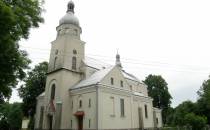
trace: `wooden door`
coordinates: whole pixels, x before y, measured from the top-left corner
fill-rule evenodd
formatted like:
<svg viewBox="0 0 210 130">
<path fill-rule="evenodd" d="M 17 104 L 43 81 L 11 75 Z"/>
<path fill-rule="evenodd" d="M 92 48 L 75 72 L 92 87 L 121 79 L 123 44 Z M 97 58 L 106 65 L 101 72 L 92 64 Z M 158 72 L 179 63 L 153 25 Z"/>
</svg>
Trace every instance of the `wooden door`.
<svg viewBox="0 0 210 130">
<path fill-rule="evenodd" d="M 83 116 L 78 116 L 78 130 L 83 130 Z"/>
</svg>

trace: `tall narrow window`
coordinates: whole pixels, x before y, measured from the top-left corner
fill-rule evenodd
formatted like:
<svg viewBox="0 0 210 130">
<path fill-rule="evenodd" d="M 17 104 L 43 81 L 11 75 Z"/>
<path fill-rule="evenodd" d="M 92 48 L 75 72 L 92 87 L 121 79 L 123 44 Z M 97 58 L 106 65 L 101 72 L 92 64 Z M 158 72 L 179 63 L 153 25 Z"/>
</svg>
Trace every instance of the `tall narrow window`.
<svg viewBox="0 0 210 130">
<path fill-rule="evenodd" d="M 56 69 L 57 59 L 57 57 L 55 57 L 53 67 L 53 69 Z"/>
<path fill-rule="evenodd" d="M 156 118 L 156 122 L 158 125 L 158 118 Z"/>
<path fill-rule="evenodd" d="M 75 70 L 76 70 L 76 57 L 74 55 L 72 58 L 72 69 Z"/>
<path fill-rule="evenodd" d="M 79 103 L 79 108 L 82 108 L 82 100 L 80 100 Z"/>
<path fill-rule="evenodd" d="M 91 119 L 89 119 L 89 129 L 91 126 Z"/>
<path fill-rule="evenodd" d="M 111 85 L 115 84 L 114 83 L 114 78 L 111 78 Z"/>
<path fill-rule="evenodd" d="M 124 99 L 120 99 L 120 103 L 121 113 L 121 117 L 124 117 L 125 116 L 124 103 Z"/>
<path fill-rule="evenodd" d="M 55 84 L 53 84 L 51 88 L 51 100 L 54 100 L 55 96 Z"/>
<path fill-rule="evenodd" d="M 120 84 L 122 88 L 123 86 L 123 81 L 121 79 Z"/>
<path fill-rule="evenodd" d="M 144 105 L 145 109 L 145 118 L 149 118 L 148 117 L 147 105 Z"/>
<path fill-rule="evenodd" d="M 89 99 L 89 105 L 87 106 L 91 107 L 91 99 Z"/>
<path fill-rule="evenodd" d="M 111 106 L 110 106 L 112 109 L 111 113 L 111 117 L 115 117 L 115 106 L 114 97 L 110 97 L 111 101 Z"/>
<path fill-rule="evenodd" d="M 132 92 L 132 85 L 130 85 L 130 89 Z"/>
</svg>

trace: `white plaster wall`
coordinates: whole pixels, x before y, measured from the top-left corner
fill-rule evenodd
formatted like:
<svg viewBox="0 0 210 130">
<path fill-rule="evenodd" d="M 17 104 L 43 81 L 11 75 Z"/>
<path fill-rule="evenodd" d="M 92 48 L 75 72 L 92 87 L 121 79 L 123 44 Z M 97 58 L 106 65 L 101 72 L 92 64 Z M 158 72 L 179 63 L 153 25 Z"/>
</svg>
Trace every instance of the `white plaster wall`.
<svg viewBox="0 0 210 130">
<path fill-rule="evenodd" d="M 69 116 L 70 115 L 66 114 L 70 112 L 71 103 L 71 99 L 69 95 L 69 89 L 81 80 L 81 76 L 79 74 L 70 72 L 66 70 L 63 70 L 61 74 L 62 74 L 62 85 L 61 83 L 62 88 L 60 90 L 60 94 L 62 105 L 62 112 L 61 123 L 61 127 L 62 129 L 66 129 L 70 128 L 69 120 Z"/>
<path fill-rule="evenodd" d="M 83 129 L 91 129 L 96 129 L 96 94 L 95 87 L 94 89 L 90 89 L 86 91 L 84 91 L 82 90 L 77 93 L 75 93 L 70 97 L 71 99 L 71 106 L 69 114 L 69 125 L 72 119 L 72 127 L 73 129 L 77 129 L 78 127 L 78 123 L 77 118 L 73 115 L 78 111 L 84 111 L 85 114 L 83 120 Z M 83 101 L 82 102 L 82 108 L 79 108 L 79 100 Z M 91 99 L 91 105 L 89 108 L 89 99 Z M 89 127 L 89 120 L 90 118 L 91 122 L 90 128 Z M 73 108 L 72 105 L 72 100 L 73 102 Z M 71 128 L 70 126 L 69 128 Z"/>
<path fill-rule="evenodd" d="M 119 69 L 119 68 L 115 66 L 103 79 L 101 82 L 103 84 L 107 85 L 111 87 L 115 87 L 120 89 L 129 90 L 130 90 L 129 85 L 128 83 Z M 111 81 L 111 76 L 114 80 L 114 84 L 112 86 Z M 120 82 L 121 81 L 123 81 L 123 87 L 121 87 Z"/>
<path fill-rule="evenodd" d="M 149 128 L 154 127 L 153 116 L 153 109 L 152 102 L 139 102 L 139 106 L 142 108 L 143 116 L 144 126 L 145 128 Z M 147 119 L 145 116 L 145 112 L 144 105 L 147 105 L 148 117 Z"/>
<path fill-rule="evenodd" d="M 48 114 L 46 109 L 48 108 L 50 99 L 51 92 L 51 88 L 52 84 L 56 84 L 55 95 L 54 105 L 56 106 L 56 102 L 61 102 L 62 104 L 61 124 L 61 128 L 62 128 L 66 129 L 70 127 L 69 122 L 69 115 L 68 115 L 64 113 L 69 113 L 70 108 L 70 104 L 69 89 L 74 85 L 81 80 L 81 75 L 77 73 L 74 73 L 70 71 L 64 69 L 50 74 L 47 76 L 47 80 L 45 90 L 45 102 L 44 100 L 45 108 L 44 124 L 44 128 L 47 128 L 47 114 Z M 55 120 L 52 121 L 55 123 Z"/>
<path fill-rule="evenodd" d="M 53 69 L 55 57 L 57 57 L 57 63 L 55 68 L 59 68 L 63 67 L 71 70 L 72 68 L 72 57 L 75 56 L 76 56 L 77 60 L 77 67 L 76 71 L 80 71 L 79 68 L 82 63 L 81 63 L 84 58 L 84 42 L 78 39 L 74 39 L 72 38 L 67 35 L 57 38 L 54 42 L 53 40 L 52 44 L 50 58 L 49 65 L 49 69 L 47 70 L 52 71 Z M 73 50 L 76 50 L 77 52 L 77 54 L 73 54 Z M 56 54 L 56 50 L 58 50 L 58 54 Z"/>
<path fill-rule="evenodd" d="M 141 108 L 142 110 L 143 124 L 144 128 L 150 128 L 154 126 L 153 117 L 153 110 L 152 103 L 151 99 L 146 98 L 142 97 L 134 97 L 133 104 L 133 127 L 131 128 L 139 128 L 139 117 L 138 108 Z M 147 106 L 148 117 L 146 119 L 145 114 L 145 109 L 144 105 L 148 105 Z"/>
<path fill-rule="evenodd" d="M 122 129 L 131 128 L 131 113 L 130 98 L 129 96 L 113 93 L 109 92 L 109 93 L 102 91 L 100 93 L 100 111 L 99 115 L 100 119 L 100 124 L 99 128 L 102 129 Z M 120 99 L 124 99 L 125 115 L 124 117 L 121 117 L 120 104 Z M 114 115 L 112 115 L 113 111 L 112 111 L 113 109 L 111 97 L 113 97 L 114 101 Z"/>
<path fill-rule="evenodd" d="M 158 118 L 158 122 L 157 127 L 162 127 L 162 117 L 161 110 L 156 108 L 154 110 L 156 114 L 156 118 Z"/>
<path fill-rule="evenodd" d="M 44 96 L 40 97 L 38 97 L 37 100 L 36 110 L 35 119 L 35 128 L 38 128 L 39 127 L 39 123 L 40 115 L 41 106 L 45 106 L 44 101 Z"/>
</svg>

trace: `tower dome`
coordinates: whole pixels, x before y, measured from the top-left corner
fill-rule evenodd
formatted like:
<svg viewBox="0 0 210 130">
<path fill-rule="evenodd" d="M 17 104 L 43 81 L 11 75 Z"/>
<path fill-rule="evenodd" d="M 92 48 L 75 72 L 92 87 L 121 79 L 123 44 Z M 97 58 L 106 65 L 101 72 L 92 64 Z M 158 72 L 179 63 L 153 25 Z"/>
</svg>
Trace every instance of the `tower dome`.
<svg viewBox="0 0 210 130">
<path fill-rule="evenodd" d="M 116 60 L 116 64 L 115 62 L 116 66 L 117 66 L 121 68 L 122 68 L 121 62 L 120 60 L 120 56 L 117 51 Z"/>
<path fill-rule="evenodd" d="M 74 15 L 74 5 L 73 1 L 70 1 L 67 6 L 67 10 L 66 15 L 61 18 L 59 22 L 59 25 L 66 24 L 72 24 L 78 26 L 79 26 L 79 22 L 78 18 Z"/>
</svg>

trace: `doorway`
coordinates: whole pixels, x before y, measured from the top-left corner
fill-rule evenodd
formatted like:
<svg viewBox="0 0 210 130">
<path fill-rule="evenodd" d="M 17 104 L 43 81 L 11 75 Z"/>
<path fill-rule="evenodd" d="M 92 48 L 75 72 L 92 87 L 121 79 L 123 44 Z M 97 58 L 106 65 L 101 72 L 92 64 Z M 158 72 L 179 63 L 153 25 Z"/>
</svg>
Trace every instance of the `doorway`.
<svg viewBox="0 0 210 130">
<path fill-rule="evenodd" d="M 77 117 L 78 121 L 78 130 L 83 130 L 83 116 L 79 116 Z"/>
<path fill-rule="evenodd" d="M 74 115 L 77 117 L 78 127 L 77 126 L 78 130 L 83 130 L 83 123 L 84 111 L 77 111 Z"/>
<path fill-rule="evenodd" d="M 48 115 L 48 130 L 52 130 L 53 120 L 53 116 L 52 115 Z"/>
</svg>

